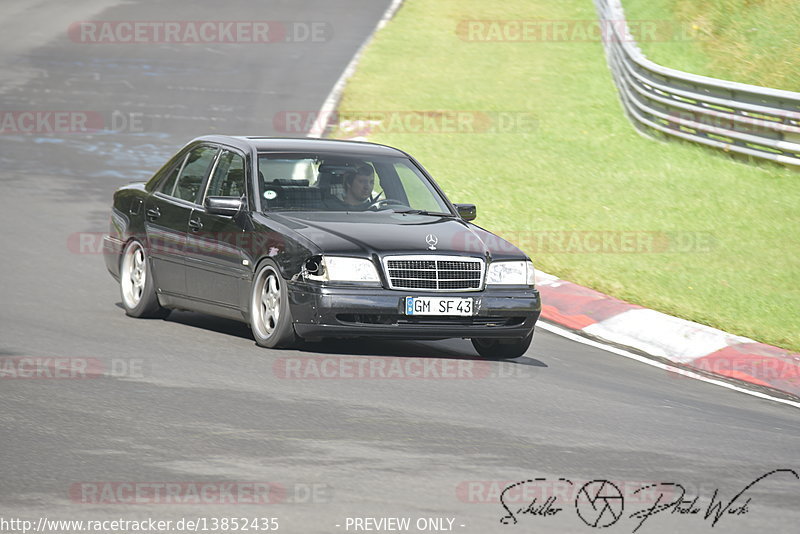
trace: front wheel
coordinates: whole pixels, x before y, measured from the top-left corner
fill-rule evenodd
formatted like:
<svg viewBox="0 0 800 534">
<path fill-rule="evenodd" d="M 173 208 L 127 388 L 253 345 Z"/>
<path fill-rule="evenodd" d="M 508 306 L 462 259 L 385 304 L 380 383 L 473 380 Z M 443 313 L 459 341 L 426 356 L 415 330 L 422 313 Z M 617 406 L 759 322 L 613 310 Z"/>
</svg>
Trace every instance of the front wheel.
<svg viewBox="0 0 800 534">
<path fill-rule="evenodd" d="M 280 275 L 276 266 L 268 259 L 258 269 L 254 277 L 251 291 L 250 314 L 250 321 L 251 329 L 257 344 L 263 347 L 272 348 L 289 348 L 295 345 L 297 340 L 292 323 L 292 317 L 289 305 L 286 283 Z"/>
<path fill-rule="evenodd" d="M 494 360 L 502 360 L 518 358 L 524 355 L 527 351 L 531 344 L 533 335 L 533 328 L 528 335 L 522 338 L 501 339 L 481 338 L 472 338 L 471 341 L 474 347 L 482 358 Z"/>
<path fill-rule="evenodd" d="M 152 274 L 149 269 L 149 262 L 144 246 L 138 241 L 132 240 L 126 246 L 123 252 L 120 271 L 120 285 L 122 301 L 126 314 L 133 317 L 144 318 L 164 318 L 169 314 L 170 310 L 161 307 L 156 294 Z"/>
</svg>

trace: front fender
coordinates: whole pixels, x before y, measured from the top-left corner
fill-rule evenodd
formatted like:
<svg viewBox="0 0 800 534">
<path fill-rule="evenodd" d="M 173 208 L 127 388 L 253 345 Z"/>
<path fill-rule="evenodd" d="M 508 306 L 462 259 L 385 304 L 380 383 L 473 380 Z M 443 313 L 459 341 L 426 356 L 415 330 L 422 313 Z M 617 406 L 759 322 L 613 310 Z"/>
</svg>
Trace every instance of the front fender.
<svg viewBox="0 0 800 534">
<path fill-rule="evenodd" d="M 281 275 L 285 279 L 291 279 L 299 274 L 305 261 L 310 257 L 321 253 L 321 249 L 308 239 L 292 229 L 278 222 L 266 217 L 256 215 L 252 220 L 254 239 L 251 240 L 253 246 L 250 253 L 253 258 L 253 274 L 261 262 L 266 258 L 272 259 L 277 265 Z"/>
</svg>

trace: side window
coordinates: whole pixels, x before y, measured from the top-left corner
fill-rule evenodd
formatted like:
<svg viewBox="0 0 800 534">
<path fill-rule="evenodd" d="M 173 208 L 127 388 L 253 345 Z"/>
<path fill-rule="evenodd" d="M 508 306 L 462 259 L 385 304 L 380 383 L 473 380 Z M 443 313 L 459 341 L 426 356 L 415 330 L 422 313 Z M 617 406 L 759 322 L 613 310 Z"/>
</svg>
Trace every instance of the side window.
<svg viewBox="0 0 800 534">
<path fill-rule="evenodd" d="M 173 192 L 175 187 L 176 180 L 185 160 L 185 156 L 169 171 L 166 178 L 162 182 L 158 189 L 158 191 L 170 196 L 173 196 Z"/>
<path fill-rule="evenodd" d="M 224 150 L 220 156 L 205 196 L 241 197 L 245 192 L 245 177 L 244 158 L 240 155 L 230 151 Z"/>
<path fill-rule="evenodd" d="M 175 197 L 192 202 L 196 201 L 205 177 L 218 149 L 210 146 L 199 146 L 190 152 L 178 179 L 174 192 Z"/>
</svg>

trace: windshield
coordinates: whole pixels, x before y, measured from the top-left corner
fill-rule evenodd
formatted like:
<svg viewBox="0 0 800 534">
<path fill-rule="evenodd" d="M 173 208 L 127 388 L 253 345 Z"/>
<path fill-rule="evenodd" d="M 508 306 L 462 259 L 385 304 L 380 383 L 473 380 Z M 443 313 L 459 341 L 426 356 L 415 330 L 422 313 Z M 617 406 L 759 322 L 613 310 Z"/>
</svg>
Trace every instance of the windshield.
<svg viewBox="0 0 800 534">
<path fill-rule="evenodd" d="M 398 212 L 423 212 L 452 215 L 447 203 L 428 180 L 409 159 L 401 157 L 360 158 L 315 154 L 259 154 L 259 192 L 265 211 L 375 211 L 392 210 Z"/>
</svg>

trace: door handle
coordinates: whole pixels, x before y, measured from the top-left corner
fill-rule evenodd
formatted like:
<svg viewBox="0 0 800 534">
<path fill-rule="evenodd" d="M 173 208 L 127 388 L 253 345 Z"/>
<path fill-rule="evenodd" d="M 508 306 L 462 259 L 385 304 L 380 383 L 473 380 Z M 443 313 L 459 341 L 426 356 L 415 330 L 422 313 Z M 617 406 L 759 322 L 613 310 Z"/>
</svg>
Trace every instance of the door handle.
<svg viewBox="0 0 800 534">
<path fill-rule="evenodd" d="M 151 208 L 147 209 L 146 214 L 147 212 L 147 217 L 151 220 L 155 220 L 161 216 L 161 214 L 160 210 L 156 207 L 157 208 Z"/>
<path fill-rule="evenodd" d="M 202 222 L 198 219 L 190 219 L 188 224 L 192 230 L 193 231 L 197 231 L 202 230 L 203 226 Z"/>
</svg>

